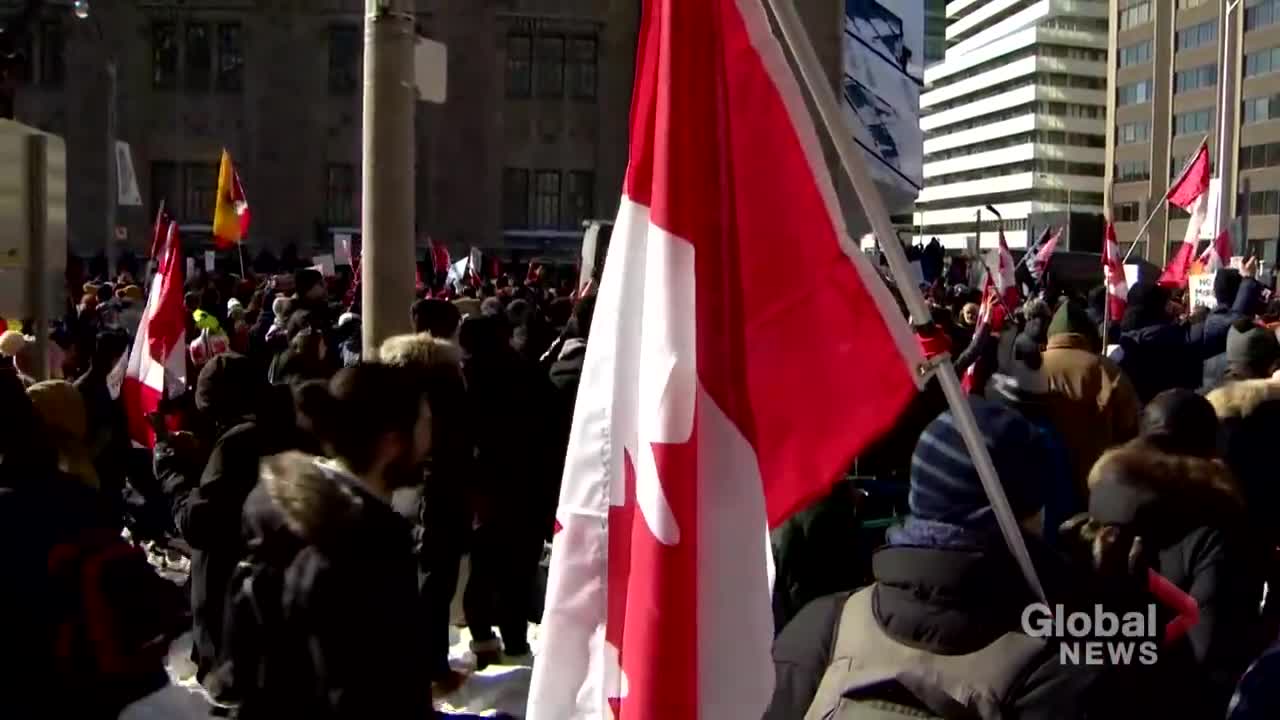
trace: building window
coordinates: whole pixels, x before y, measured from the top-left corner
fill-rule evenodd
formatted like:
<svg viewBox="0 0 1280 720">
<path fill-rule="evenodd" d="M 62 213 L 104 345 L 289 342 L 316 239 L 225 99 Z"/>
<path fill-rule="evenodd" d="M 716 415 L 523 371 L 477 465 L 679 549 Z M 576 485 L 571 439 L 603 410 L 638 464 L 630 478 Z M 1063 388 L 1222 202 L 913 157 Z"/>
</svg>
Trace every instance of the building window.
<svg viewBox="0 0 1280 720">
<path fill-rule="evenodd" d="M 211 86 L 212 74 L 212 45 L 209 26 L 203 23 L 188 23 L 185 25 L 184 68 L 183 86 L 190 92 L 208 92 Z"/>
<path fill-rule="evenodd" d="M 1280 118 L 1280 94 L 1246 99 L 1242 102 L 1242 124 L 1250 124 Z"/>
<path fill-rule="evenodd" d="M 178 172 L 176 163 L 164 161 L 155 161 L 150 164 L 150 186 L 149 190 L 150 206 L 150 216 L 154 217 L 159 211 L 162 205 L 172 208 L 178 196 Z"/>
<path fill-rule="evenodd" d="M 1175 136 L 1180 135 L 1198 133 L 1207 133 L 1212 127 L 1212 112 L 1208 109 L 1202 109 L 1178 114 L 1174 116 L 1173 131 Z"/>
<path fill-rule="evenodd" d="M 1115 204 L 1113 210 L 1113 222 L 1136 222 L 1140 220 L 1140 210 L 1138 202 L 1125 202 Z"/>
<path fill-rule="evenodd" d="M 1127 7 L 1120 10 L 1119 19 L 1119 26 L 1122 30 L 1137 26 L 1151 21 L 1151 5 L 1149 0 L 1143 0 L 1140 2 L 1132 3 Z"/>
<path fill-rule="evenodd" d="M 198 163 L 184 166 L 184 220 L 187 222 L 212 223 L 216 201 L 218 171 L 218 165 Z M 237 169 L 243 171 L 242 167 Z"/>
<path fill-rule="evenodd" d="M 1150 121 L 1138 121 L 1140 122 L 1125 123 L 1118 125 L 1116 134 L 1117 144 L 1127 144 L 1144 143 L 1149 141 L 1151 125 Z"/>
<path fill-rule="evenodd" d="M 331 27 L 329 31 L 328 72 L 328 85 L 330 93 L 339 95 L 352 94 L 358 87 L 358 73 L 362 44 L 359 27 L 350 25 L 337 25 Z"/>
<path fill-rule="evenodd" d="M 1244 71 L 1245 78 L 1269 73 L 1280 70 L 1280 46 L 1249 53 L 1245 56 Z"/>
<path fill-rule="evenodd" d="M 562 97 L 564 89 L 565 41 L 563 36 L 551 35 L 542 35 L 537 38 L 536 45 L 537 50 L 535 62 L 536 94 L 540 97 Z"/>
<path fill-rule="evenodd" d="M 1207 0 L 1177 0 L 1176 9 L 1178 10 L 1182 10 L 1194 8 L 1204 4 Z"/>
<path fill-rule="evenodd" d="M 326 168 L 326 185 L 325 196 L 326 200 L 325 217 L 326 223 L 332 226 L 351 226 L 356 224 L 355 200 L 356 196 L 356 177 L 354 167 L 350 164 L 329 164 Z"/>
<path fill-rule="evenodd" d="M 572 37 L 570 41 L 567 71 L 570 96 L 575 99 L 584 100 L 595 100 L 597 91 L 597 73 L 598 47 L 596 37 Z"/>
<path fill-rule="evenodd" d="M 217 52 L 218 56 L 216 87 L 217 91 L 237 93 L 243 91 L 243 78 L 244 56 L 242 27 L 240 23 L 222 23 L 217 26 L 218 38 Z"/>
<path fill-rule="evenodd" d="M 531 93 L 532 63 L 532 40 L 530 35 L 521 33 L 512 33 L 507 36 L 506 79 L 506 92 L 508 97 L 517 98 L 529 98 Z"/>
<path fill-rule="evenodd" d="M 590 171 L 572 171 L 568 173 L 566 197 L 567 207 L 566 226 L 575 229 L 580 228 L 583 222 L 592 219 L 594 214 L 594 174 Z"/>
<path fill-rule="evenodd" d="M 1118 67 L 1125 67 L 1138 64 L 1147 63 L 1151 61 L 1152 48 L 1152 42 L 1148 40 L 1119 49 Z"/>
<path fill-rule="evenodd" d="M 1216 83 L 1217 67 L 1216 63 L 1175 72 L 1174 78 L 1174 92 L 1176 93 L 1214 86 Z"/>
<path fill-rule="evenodd" d="M 1280 0 L 1264 0 L 1245 9 L 1244 27 L 1246 31 L 1268 26 L 1280 20 Z"/>
<path fill-rule="evenodd" d="M 164 21 L 153 23 L 151 28 L 152 42 L 152 76 L 153 88 L 167 90 L 175 89 L 177 84 L 178 53 L 177 30 L 176 23 Z"/>
<path fill-rule="evenodd" d="M 1116 164 L 1115 178 L 1117 182 L 1131 182 L 1136 181 L 1149 180 L 1150 176 L 1150 169 L 1149 162 L 1146 158 L 1120 162 Z"/>
<path fill-rule="evenodd" d="M 42 23 L 40 30 L 39 82 L 41 86 L 52 88 L 59 88 L 63 86 L 66 74 L 65 59 L 65 36 L 62 24 L 56 21 Z"/>
<path fill-rule="evenodd" d="M 1149 102 L 1152 96 L 1152 81 L 1148 79 L 1139 82 L 1121 86 L 1117 90 L 1117 104 L 1121 106 Z"/>
<path fill-rule="evenodd" d="M 536 171 L 535 177 L 534 198 L 534 226 L 541 228 L 554 228 L 559 227 L 561 214 L 561 176 L 559 171 L 552 170 Z"/>
<path fill-rule="evenodd" d="M 503 218 L 504 226 L 508 228 L 524 228 L 529 226 L 530 173 L 527 169 L 515 168 L 505 168 L 503 178 Z"/>
<path fill-rule="evenodd" d="M 1214 43 L 1216 40 L 1217 20 L 1211 20 L 1179 30 L 1175 34 L 1175 43 L 1176 51 L 1191 50 Z"/>
<path fill-rule="evenodd" d="M 1273 215 L 1280 213 L 1280 190 L 1265 190 L 1250 193 L 1248 203 L 1250 214 Z"/>
<path fill-rule="evenodd" d="M 1239 166 L 1241 170 L 1261 169 L 1260 168 L 1280 166 L 1280 142 L 1269 143 L 1240 147 Z"/>
</svg>

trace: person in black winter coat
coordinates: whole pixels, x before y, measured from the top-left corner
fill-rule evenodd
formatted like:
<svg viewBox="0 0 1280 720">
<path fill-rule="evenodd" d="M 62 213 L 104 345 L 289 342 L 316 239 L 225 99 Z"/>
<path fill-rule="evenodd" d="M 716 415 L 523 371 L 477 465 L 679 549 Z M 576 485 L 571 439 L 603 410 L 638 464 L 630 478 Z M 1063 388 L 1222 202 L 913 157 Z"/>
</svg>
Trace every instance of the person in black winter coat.
<svg viewBox="0 0 1280 720">
<path fill-rule="evenodd" d="M 1247 524 L 1243 500 L 1228 469 L 1217 460 L 1163 452 L 1140 438 L 1105 454 L 1095 465 L 1090 477 L 1089 515 L 1100 524 L 1116 526 L 1143 538 L 1143 550 L 1152 556 L 1152 568 L 1198 602 L 1199 619 L 1182 642 L 1188 643 L 1198 669 L 1184 680 L 1188 692 L 1185 717 L 1222 717 L 1237 679 L 1263 645 L 1259 608 L 1265 569 L 1264 547 Z"/>
<path fill-rule="evenodd" d="M 556 501 L 554 425 L 541 416 L 553 404 L 551 383 L 535 364 L 527 362 L 509 345 L 509 332 L 503 316 L 468 317 L 462 324 L 458 340 L 464 352 L 463 370 L 467 385 L 468 405 L 475 414 L 477 521 L 471 551 L 471 575 L 464 596 L 464 608 L 473 638 L 473 649 L 481 666 L 498 661 L 500 647 L 511 657 L 528 654 L 527 622 L 531 620 L 535 580 L 544 539 L 551 531 Z M 492 635 L 495 624 L 502 631 L 502 644 Z"/>
<path fill-rule="evenodd" d="M 1120 324 L 1119 345 L 1123 354 L 1117 363 L 1132 382 L 1141 402 L 1146 403 L 1163 391 L 1176 388 L 1195 390 L 1201 385 L 1202 359 L 1188 338 L 1188 329 L 1169 317 L 1166 306 L 1169 300 L 1168 291 L 1156 285 L 1140 285 L 1130 289 L 1125 313 Z"/>
<path fill-rule="evenodd" d="M 226 637 L 241 698 L 238 718 L 249 720 L 295 717 L 311 720 L 419 719 L 433 717 L 425 638 L 422 632 L 412 526 L 390 505 L 393 491 L 420 481 L 420 464 L 430 450 L 432 417 L 427 393 L 414 373 L 403 368 L 366 364 L 341 370 L 329 383 L 327 400 L 312 394 L 307 408 L 331 459 L 289 452 L 264 461 L 261 481 L 243 506 L 248 552 L 232 583 Z"/>
<path fill-rule="evenodd" d="M 460 684 L 462 678 L 452 671 L 448 663 L 451 604 L 456 592 L 460 571 L 460 562 L 469 538 L 474 514 L 471 498 L 475 443 L 471 426 L 467 421 L 467 397 L 461 369 L 460 350 L 454 343 L 426 333 L 393 337 L 384 342 L 378 353 L 383 363 L 407 368 L 418 374 L 426 385 L 432 408 L 432 440 L 424 481 L 416 493 L 410 494 L 411 503 L 407 511 L 397 502 L 397 509 L 417 523 L 423 532 L 417 551 L 423 577 L 421 590 L 431 666 L 431 678 L 445 691 Z"/>
<path fill-rule="evenodd" d="M 765 720 L 825 717 L 841 701 L 886 701 L 934 716 L 1043 718 L 1136 717 L 1126 695 L 1108 691 L 1113 677 L 1099 668 L 1063 665 L 1052 641 L 1033 639 L 1020 632 L 1023 609 L 1035 599 L 1001 537 L 990 504 L 949 411 L 925 428 L 913 458 L 908 519 L 888 534 L 888 544 L 872 557 L 875 584 L 853 595 L 839 594 L 812 601 L 777 637 L 774 648 L 776 686 Z M 971 402 L 1013 512 L 1029 524 L 1042 506 L 1042 489 L 1035 480 L 1043 456 L 1040 431 L 1011 409 L 976 398 Z M 1077 576 L 1028 537 L 1028 545 L 1050 602 L 1076 607 L 1108 596 L 1091 592 L 1105 586 L 1086 576 Z M 1003 656 L 967 660 L 961 656 L 995 651 Z M 994 679 L 990 670 L 1003 662 L 1010 665 Z M 1141 692 L 1142 685 L 1126 684 L 1127 693 Z M 1138 707 L 1151 708 L 1140 694 Z M 993 699 L 994 685 L 1005 685 Z"/>
<path fill-rule="evenodd" d="M 581 299 L 574 308 L 560 339 L 552 345 L 543 359 L 543 363 L 549 363 L 548 375 L 555 392 L 555 402 L 553 406 L 557 424 L 555 458 L 557 462 L 551 471 L 557 486 L 563 473 L 566 452 L 568 448 L 573 417 L 595 305 L 596 296 L 592 294 Z"/>
<path fill-rule="evenodd" d="M 1261 301 L 1261 285 L 1255 278 L 1257 261 L 1250 259 L 1243 272 L 1230 268 L 1224 268 L 1217 271 L 1214 278 L 1214 296 L 1216 304 L 1205 319 L 1204 323 L 1194 326 L 1189 337 L 1190 344 L 1195 347 L 1201 361 L 1206 361 L 1225 352 L 1229 328 L 1238 320 L 1253 318 Z"/>
<path fill-rule="evenodd" d="M 245 549 L 240 532 L 240 516 L 245 499 L 257 483 L 259 459 L 290 447 L 292 420 L 283 421 L 264 413 L 279 396 L 269 390 L 252 362 L 240 355 L 224 354 L 212 358 L 202 369 L 196 384 L 195 400 L 213 447 L 203 467 L 184 446 L 182 435 L 158 441 L 155 452 L 155 474 L 170 501 L 175 526 L 192 550 L 191 593 L 193 624 L 193 657 L 201 680 L 215 697 L 222 695 L 221 674 L 211 676 L 223 659 L 220 651 L 224 602 L 228 582 Z"/>
<path fill-rule="evenodd" d="M 95 489 L 58 469 L 57 456 L 16 374 L 6 369 L 0 375 L 0 505 L 0 572 L 4 577 L 0 600 L 0 716 L 7 718 L 84 718 L 88 720 L 115 720 L 124 707 L 166 685 L 163 660 L 170 639 L 183 631 L 182 600 L 180 590 L 154 573 L 142 552 L 127 546 L 120 537 L 121 521 Z M 94 579 L 73 569 L 74 557 L 95 559 L 104 571 Z M 73 633 L 106 631 L 108 643 L 72 643 L 76 635 L 57 637 L 69 628 Z M 103 646 L 123 651 L 110 665 L 99 663 Z M 86 606 L 85 591 L 94 594 L 96 614 Z"/>
</svg>

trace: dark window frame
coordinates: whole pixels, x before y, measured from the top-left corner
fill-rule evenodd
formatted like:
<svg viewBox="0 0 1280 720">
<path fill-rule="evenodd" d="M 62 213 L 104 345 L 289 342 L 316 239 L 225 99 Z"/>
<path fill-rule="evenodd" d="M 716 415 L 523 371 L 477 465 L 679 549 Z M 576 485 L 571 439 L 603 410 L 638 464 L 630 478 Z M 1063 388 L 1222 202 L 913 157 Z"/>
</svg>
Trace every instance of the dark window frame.
<svg viewBox="0 0 1280 720">
<path fill-rule="evenodd" d="M 328 28 L 328 92 L 333 95 L 352 95 L 360 88 L 360 67 L 363 42 L 362 31 L 359 25 L 335 23 Z"/>
<path fill-rule="evenodd" d="M 194 162 L 182 164 L 183 219 L 187 222 L 211 223 L 216 205 L 217 187 L 219 168 L 217 163 L 199 163 Z M 242 166 L 239 171 L 243 172 Z"/>
<path fill-rule="evenodd" d="M 183 89 L 189 92 L 207 93 L 212 88 L 214 71 L 214 44 L 210 24 L 206 22 L 186 22 L 183 26 L 181 49 L 181 65 L 180 82 Z M 198 30 L 203 31 L 203 53 L 195 51 L 199 48 L 194 47 L 193 33 Z M 202 57 L 202 65 L 198 62 Z"/>
<path fill-rule="evenodd" d="M 332 162 L 325 165 L 325 217 L 327 224 L 337 226 L 355 226 L 358 222 L 359 205 L 357 201 L 360 191 L 358 187 L 359 181 L 354 164 Z"/>
<path fill-rule="evenodd" d="M 567 58 L 565 67 L 568 78 L 569 92 L 570 97 L 575 100 L 595 101 L 598 95 L 599 69 L 599 41 L 595 35 L 573 35 L 568 37 Z M 588 44 L 590 48 L 589 55 L 577 52 Z"/>
<path fill-rule="evenodd" d="M 565 35 L 554 33 L 540 33 L 534 37 L 533 50 L 533 85 L 534 95 L 539 98 L 563 98 L 565 93 L 566 40 Z M 547 52 L 546 48 L 558 46 L 558 51 Z"/>
<path fill-rule="evenodd" d="M 216 56 L 214 71 L 214 88 L 216 92 L 235 94 L 242 93 L 244 89 L 245 67 L 245 54 L 244 25 L 239 22 L 218 22 L 215 31 L 216 44 L 215 48 Z"/>
<path fill-rule="evenodd" d="M 541 229 L 554 229 L 559 228 L 563 214 L 563 203 L 562 194 L 564 189 L 563 174 L 559 169 L 540 169 L 532 173 L 532 201 L 533 209 L 532 226 Z M 554 179 L 554 189 L 543 186 L 543 179 L 549 180 Z"/>
<path fill-rule="evenodd" d="M 565 192 L 564 225 L 570 229 L 576 229 L 580 227 L 582 222 L 593 218 L 594 212 L 595 172 L 591 170 L 571 170 L 566 173 Z"/>
<path fill-rule="evenodd" d="M 532 98 L 534 72 L 533 55 L 534 42 L 532 33 L 513 30 L 507 34 L 505 75 L 506 93 L 507 98 L 524 99 Z M 519 47 L 521 43 L 525 43 L 523 49 Z"/>
<path fill-rule="evenodd" d="M 506 167 L 503 172 L 502 202 L 504 227 L 513 229 L 530 227 L 530 214 L 532 184 L 531 172 L 525 168 Z"/>
<path fill-rule="evenodd" d="M 150 47 L 151 51 L 151 77 L 153 90 L 174 91 L 178 89 L 179 81 L 180 54 L 179 27 L 177 22 L 169 20 L 156 20 L 151 23 Z M 169 47 L 165 48 L 160 45 L 162 31 L 168 31 Z"/>
</svg>

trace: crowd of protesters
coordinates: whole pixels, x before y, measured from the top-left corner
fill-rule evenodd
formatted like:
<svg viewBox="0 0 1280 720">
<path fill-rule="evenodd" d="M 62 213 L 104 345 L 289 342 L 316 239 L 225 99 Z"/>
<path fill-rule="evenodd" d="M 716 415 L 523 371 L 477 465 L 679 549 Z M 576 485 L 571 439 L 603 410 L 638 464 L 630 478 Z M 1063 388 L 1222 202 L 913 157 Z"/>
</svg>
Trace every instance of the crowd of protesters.
<svg viewBox="0 0 1280 720">
<path fill-rule="evenodd" d="M 386 340 L 373 363 L 362 359 L 358 290 L 310 269 L 252 279 L 206 274 L 188 280 L 185 295 L 188 389 L 149 417 L 154 449 L 132 443 L 118 377 L 141 319 L 144 292 L 131 276 L 84 284 L 83 295 L 50 330 L 49 380 L 36 381 L 34 328 L 9 328 L 0 340 L 3 431 L 0 435 L 0 568 L 7 586 L 0 604 L 7 642 L 0 652 L 0 716 L 114 718 L 124 706 L 167 684 L 163 661 L 171 639 L 190 630 L 196 678 L 217 706 L 242 718 L 431 717 L 433 697 L 456 690 L 467 678 L 449 663 L 451 610 L 464 553 L 471 557 L 463 602 L 475 669 L 529 655 L 528 625 L 540 612 L 539 567 L 552 527 L 561 467 L 595 298 L 561 286 L 503 276 L 449 288 L 421 288 L 406 312 L 415 332 Z M 142 548 L 188 556 L 190 573 L 176 582 L 153 571 Z"/>
<path fill-rule="evenodd" d="M 39 380 L 30 327 L 0 335 L 0 569 L 7 590 L 0 592 L 0 706 L 3 717 L 109 717 L 168 682 L 162 664 L 171 639 L 191 631 L 196 678 L 216 705 L 240 718 L 430 718 L 432 699 L 468 681 L 449 660 L 451 611 L 465 554 L 471 565 L 462 595 L 474 669 L 530 655 L 526 626 L 540 614 L 539 564 L 549 537 L 595 298 L 530 274 L 420 290 L 406 313 L 415 332 L 385 340 L 372 363 L 361 345 L 359 292 L 312 269 L 255 277 L 200 275 L 185 287 L 188 388 L 149 418 L 155 448 L 135 447 L 120 398 L 118 371 L 139 328 L 146 293 L 131 276 L 90 284 L 49 333 L 49 380 Z M 994 511 L 936 380 L 928 384 L 888 435 L 858 458 L 854 477 L 774 531 L 777 689 L 766 718 L 973 717 L 992 718 L 1279 717 L 1280 607 L 1275 598 L 1280 526 L 1269 432 L 1280 425 L 1280 303 L 1269 302 L 1255 263 L 1217 271 L 1212 308 L 1190 308 L 1184 289 L 1142 283 L 1130 290 L 1124 316 L 1103 322 L 1105 295 L 1026 286 L 1017 301 L 969 289 L 963 262 L 933 246 L 917 252 L 934 316 L 918 333 L 927 355 L 952 354 L 1014 515 L 1021 521 L 1047 601 L 1070 609 L 1159 607 L 1161 626 L 1177 612 L 1149 581 L 1156 575 L 1194 601 L 1198 617 L 1184 634 L 1163 637 L 1156 664 L 1070 666 L 1050 640 L 1027 637 L 1021 614 L 1034 597 L 996 525 Z M 140 546 L 188 556 L 190 574 L 175 581 L 153 570 Z M 889 508 L 895 518 L 883 538 L 859 530 L 869 516 Z"/>
</svg>

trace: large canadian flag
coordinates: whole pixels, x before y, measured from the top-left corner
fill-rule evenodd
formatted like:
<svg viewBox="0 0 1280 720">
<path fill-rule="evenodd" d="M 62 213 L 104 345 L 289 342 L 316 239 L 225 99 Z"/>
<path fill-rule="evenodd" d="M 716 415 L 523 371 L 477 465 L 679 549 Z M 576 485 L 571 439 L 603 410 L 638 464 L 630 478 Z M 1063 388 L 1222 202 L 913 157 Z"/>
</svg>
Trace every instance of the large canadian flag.
<svg viewBox="0 0 1280 720">
<path fill-rule="evenodd" d="M 1109 321 L 1118 323 L 1123 317 L 1127 304 L 1128 287 L 1126 277 L 1124 273 L 1123 256 L 1120 252 L 1114 225 L 1109 221 L 1105 226 L 1104 241 L 1102 259 L 1104 280 L 1107 292 L 1107 303 L 1106 310 Z"/>
<path fill-rule="evenodd" d="M 156 273 L 151 282 L 147 303 L 129 355 L 121 392 L 126 412 L 131 440 L 139 446 L 154 447 L 155 438 L 147 417 L 158 410 L 167 386 L 170 396 L 177 396 L 185 389 L 186 371 L 185 310 L 183 302 L 183 262 L 176 222 L 169 222 L 164 247 Z"/>
<path fill-rule="evenodd" d="M 604 268 L 566 459 L 541 637 L 528 706 L 530 720 L 598 719 L 659 720 L 759 718 L 770 701 L 774 681 L 767 529 L 828 490 L 859 451 L 890 427 L 916 390 L 913 371 L 923 356 L 885 285 L 845 234 L 814 127 L 759 0 L 652 0 L 644 5 L 631 117 L 629 162 L 620 208 Z M 790 273 L 777 261 L 783 256 L 815 273 Z"/>
<path fill-rule="evenodd" d="M 1210 164 L 1207 144 L 1203 142 L 1174 182 L 1166 196 L 1168 202 L 1188 211 L 1190 215 L 1184 236 L 1184 243 L 1166 266 L 1157 284 L 1168 287 L 1183 287 L 1187 285 L 1191 266 L 1200 237 L 1201 230 L 1208 214 L 1208 190 L 1210 182 Z"/>
</svg>

